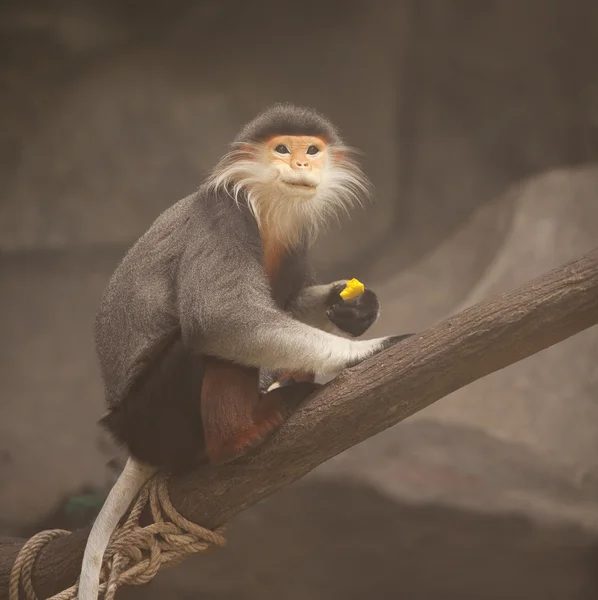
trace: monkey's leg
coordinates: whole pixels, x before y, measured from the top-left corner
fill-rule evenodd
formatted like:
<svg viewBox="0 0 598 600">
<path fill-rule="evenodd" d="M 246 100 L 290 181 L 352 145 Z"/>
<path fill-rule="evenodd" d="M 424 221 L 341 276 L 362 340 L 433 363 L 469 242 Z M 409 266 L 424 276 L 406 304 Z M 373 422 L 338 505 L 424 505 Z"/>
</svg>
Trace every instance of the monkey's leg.
<svg viewBox="0 0 598 600">
<path fill-rule="evenodd" d="M 244 454 L 261 443 L 281 425 L 302 400 L 319 386 L 313 382 L 303 381 L 291 386 L 285 386 L 264 394 L 259 393 L 259 368 L 243 367 L 227 361 L 207 356 L 204 362 L 204 375 L 201 394 L 201 410 L 207 455 L 211 463 L 218 464 L 230 461 Z"/>
</svg>

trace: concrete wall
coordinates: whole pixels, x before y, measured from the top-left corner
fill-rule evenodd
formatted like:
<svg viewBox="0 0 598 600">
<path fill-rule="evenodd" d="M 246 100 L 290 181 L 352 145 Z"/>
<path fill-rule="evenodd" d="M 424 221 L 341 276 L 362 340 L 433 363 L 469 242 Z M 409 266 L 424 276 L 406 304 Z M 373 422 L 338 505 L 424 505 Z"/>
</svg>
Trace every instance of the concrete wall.
<svg viewBox="0 0 598 600">
<path fill-rule="evenodd" d="M 0 141 L 0 236 L 2 293 L 0 374 L 4 388 L 0 429 L 0 505 L 7 528 L 39 517 L 63 496 L 85 483 L 101 484 L 106 477 L 103 465 L 114 449 L 103 452 L 95 443 L 103 401 L 91 339 L 91 320 L 104 283 L 124 250 L 164 208 L 196 187 L 241 124 L 270 102 L 285 100 L 314 105 L 337 122 L 350 143 L 364 150 L 363 165 L 377 187 L 377 204 L 344 227 L 354 241 L 348 246 L 337 229 L 320 244 L 313 256 L 324 277 L 359 276 L 379 288 L 385 310 L 377 332 L 425 327 L 467 303 L 522 281 L 593 246 L 598 238 L 597 176 L 591 165 L 598 148 L 597 5 L 589 1 L 487 1 L 305 2 L 282 9 L 279 2 L 193 2 L 178 0 L 167 4 L 100 2 L 7 2 L 0 11 L 6 52 L 2 56 L 4 135 Z M 461 469 L 464 438 L 469 456 L 480 456 L 476 472 L 495 473 L 502 456 L 520 447 L 532 470 L 573 487 L 567 502 L 595 520 L 591 499 L 598 466 L 596 332 L 592 331 L 442 402 L 420 416 L 456 441 L 446 449 L 431 432 L 423 439 L 449 459 L 440 469 Z M 426 488 L 382 467 L 380 444 L 402 445 L 416 419 L 343 457 L 367 466 L 351 469 L 387 491 L 450 502 L 464 495 L 437 480 L 418 462 Z M 496 473 L 493 497 L 526 481 L 504 481 Z M 476 505 L 513 506 L 508 502 L 491 504 L 483 493 Z M 330 474 L 343 472 L 340 462 L 332 462 Z M 492 452 L 475 454 L 490 439 Z M 531 179 L 521 192 L 512 187 Z M 523 512 L 529 503 L 514 503 Z"/>
</svg>

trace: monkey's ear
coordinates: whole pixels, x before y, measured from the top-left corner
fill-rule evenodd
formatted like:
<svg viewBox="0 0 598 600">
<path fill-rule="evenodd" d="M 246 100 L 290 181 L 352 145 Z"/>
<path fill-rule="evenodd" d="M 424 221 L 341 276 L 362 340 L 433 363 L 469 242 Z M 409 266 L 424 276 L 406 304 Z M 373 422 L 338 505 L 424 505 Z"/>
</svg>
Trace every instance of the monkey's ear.
<svg viewBox="0 0 598 600">
<path fill-rule="evenodd" d="M 239 142 L 234 145 L 234 153 L 236 158 L 243 159 L 252 159 L 256 157 L 258 152 L 258 148 L 253 144 L 245 142 Z"/>
<path fill-rule="evenodd" d="M 338 164 L 347 163 L 352 163 L 355 158 L 356 152 L 354 149 L 344 146 L 331 146 L 330 149 L 330 154 L 333 161 Z"/>
<path fill-rule="evenodd" d="M 333 159 L 333 160 L 341 162 L 345 160 L 346 160 L 346 153 L 343 148 L 339 147 L 335 147 L 333 146 L 329 148 L 329 150 L 330 154 Z"/>
</svg>

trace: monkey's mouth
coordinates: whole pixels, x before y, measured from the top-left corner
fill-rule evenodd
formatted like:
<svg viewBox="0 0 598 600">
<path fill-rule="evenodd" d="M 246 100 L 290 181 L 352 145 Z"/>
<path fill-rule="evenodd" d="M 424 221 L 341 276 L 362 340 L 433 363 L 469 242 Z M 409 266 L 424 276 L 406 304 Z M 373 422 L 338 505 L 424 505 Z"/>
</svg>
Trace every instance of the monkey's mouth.
<svg viewBox="0 0 598 600">
<path fill-rule="evenodd" d="M 317 188 L 317 184 L 311 182 L 303 181 L 294 181 L 282 180 L 283 183 L 289 186 L 293 187 L 297 189 L 302 189 L 306 190 L 311 191 L 315 190 Z"/>
</svg>

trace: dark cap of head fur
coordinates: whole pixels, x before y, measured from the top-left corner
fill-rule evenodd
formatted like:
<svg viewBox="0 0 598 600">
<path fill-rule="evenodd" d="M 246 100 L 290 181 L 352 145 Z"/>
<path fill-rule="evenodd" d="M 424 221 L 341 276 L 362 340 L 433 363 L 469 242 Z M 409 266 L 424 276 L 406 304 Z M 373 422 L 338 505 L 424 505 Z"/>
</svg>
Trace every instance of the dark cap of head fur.
<svg viewBox="0 0 598 600">
<path fill-rule="evenodd" d="M 287 104 L 277 104 L 267 109 L 246 125 L 237 136 L 236 141 L 258 143 L 276 135 L 305 135 L 321 137 L 329 144 L 341 144 L 341 139 L 337 130 L 328 119 L 311 109 Z"/>
</svg>

